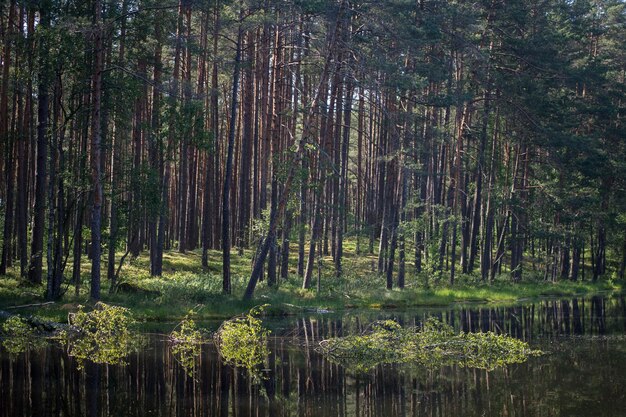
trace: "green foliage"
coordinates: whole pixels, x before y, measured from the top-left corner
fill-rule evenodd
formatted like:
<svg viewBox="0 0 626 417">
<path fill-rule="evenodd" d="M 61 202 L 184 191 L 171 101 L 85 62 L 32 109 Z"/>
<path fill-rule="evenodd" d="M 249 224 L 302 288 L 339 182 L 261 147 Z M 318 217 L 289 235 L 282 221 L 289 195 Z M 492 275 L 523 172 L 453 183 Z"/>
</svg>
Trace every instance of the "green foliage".
<svg viewBox="0 0 626 417">
<path fill-rule="evenodd" d="M 452 327 L 434 318 L 428 318 L 420 331 L 413 328 L 404 329 L 395 321 L 387 320 L 374 323 L 368 331 L 363 334 L 325 340 L 320 343 L 319 350 L 330 359 L 358 372 L 364 372 L 380 364 L 400 363 L 430 368 L 455 365 L 490 370 L 510 364 L 524 362 L 528 357 L 543 354 L 538 350 L 533 350 L 523 341 L 504 335 L 498 335 L 492 332 L 482 333 L 466 333 L 455 334 Z"/>
<path fill-rule="evenodd" d="M 43 347 L 45 344 L 45 340 L 37 336 L 35 330 L 24 318 L 17 316 L 12 316 L 5 321 L 2 326 L 2 331 L 4 334 L 4 339 L 1 343 L 7 351 L 12 355 L 16 355 L 30 349 L 37 349 Z"/>
<path fill-rule="evenodd" d="M 184 369 L 188 376 L 193 376 L 194 367 L 196 358 L 199 357 L 203 340 L 201 332 L 197 328 L 195 321 L 190 317 L 194 314 L 192 310 L 180 323 L 177 330 L 172 331 L 170 335 L 170 340 L 172 352 L 174 356 Z"/>
<path fill-rule="evenodd" d="M 79 306 L 78 312 L 69 315 L 69 323 L 73 329 L 64 335 L 66 340 L 69 354 L 77 359 L 79 368 L 83 367 L 86 359 L 95 363 L 114 364 L 125 364 L 125 359 L 136 344 L 129 329 L 133 321 L 130 315 L 130 310 L 122 307 L 112 306 L 99 302 L 91 312 L 85 312 L 83 306 Z"/>
<path fill-rule="evenodd" d="M 270 331 L 263 327 L 262 321 L 258 317 L 263 310 L 270 305 L 265 305 L 255 307 L 245 314 L 230 319 L 223 323 L 215 335 L 215 340 L 220 354 L 226 363 L 240 367 L 246 368 L 252 376 L 258 376 L 257 371 L 258 367 L 262 364 L 270 353 L 267 345 L 267 341 Z"/>
</svg>

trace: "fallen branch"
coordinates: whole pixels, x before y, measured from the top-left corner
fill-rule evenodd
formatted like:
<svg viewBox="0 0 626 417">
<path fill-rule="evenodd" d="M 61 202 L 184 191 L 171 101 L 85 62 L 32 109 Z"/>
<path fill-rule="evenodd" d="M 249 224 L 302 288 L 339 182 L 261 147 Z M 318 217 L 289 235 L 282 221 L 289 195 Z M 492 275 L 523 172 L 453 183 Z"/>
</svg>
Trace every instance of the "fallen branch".
<svg viewBox="0 0 626 417">
<path fill-rule="evenodd" d="M 23 308 L 34 307 L 43 306 L 47 305 L 54 304 L 54 301 L 47 301 L 49 302 L 37 303 L 23 305 L 6 307 L 7 311 L 8 310 Z"/>
<path fill-rule="evenodd" d="M 16 315 L 22 317 L 31 327 L 37 328 L 46 332 L 54 333 L 62 330 L 66 330 L 71 329 L 69 325 L 62 323 L 54 322 L 46 320 L 33 316 L 23 316 L 19 315 L 6 311 L 0 310 L 0 319 L 5 320 Z"/>
</svg>

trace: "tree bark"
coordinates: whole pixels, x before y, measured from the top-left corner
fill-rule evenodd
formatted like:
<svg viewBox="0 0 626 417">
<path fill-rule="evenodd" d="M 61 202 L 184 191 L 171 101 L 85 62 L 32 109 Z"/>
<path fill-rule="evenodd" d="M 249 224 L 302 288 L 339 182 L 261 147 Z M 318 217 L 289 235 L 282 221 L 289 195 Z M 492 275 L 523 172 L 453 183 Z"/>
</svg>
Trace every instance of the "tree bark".
<svg viewBox="0 0 626 417">
<path fill-rule="evenodd" d="M 46 189 L 46 168 L 48 148 L 47 144 L 48 138 L 48 121 L 49 111 L 48 106 L 49 102 L 48 89 L 49 80 L 48 71 L 48 52 L 46 42 L 42 40 L 39 47 L 40 77 L 38 88 L 38 116 L 37 139 L 37 164 L 34 217 L 34 223 L 32 232 L 31 257 L 28 275 L 30 283 L 38 284 L 42 282 L 43 241 L 44 233 Z M 40 26 L 43 31 L 50 27 L 49 0 L 45 0 L 40 3 Z"/>
<path fill-rule="evenodd" d="M 230 251 L 231 247 L 230 238 L 230 192 L 232 180 L 233 163 L 233 159 L 238 102 L 239 78 L 241 54 L 241 46 L 243 34 L 242 28 L 240 23 L 238 30 L 233 78 L 231 105 L 229 134 L 227 155 L 224 178 L 224 182 L 222 204 L 222 231 L 223 273 L 222 288 L 224 293 L 229 294 L 232 292 L 230 270 Z"/>
<path fill-rule="evenodd" d="M 100 286 L 101 230 L 101 211 L 103 200 L 103 194 L 101 180 L 101 100 L 103 53 L 103 37 L 101 16 L 102 10 L 101 0 L 95 0 L 94 7 L 94 63 L 92 85 L 93 92 L 91 129 L 91 175 L 93 196 L 92 200 L 91 221 L 91 253 L 92 257 L 90 297 L 95 300 L 100 300 Z"/>
</svg>

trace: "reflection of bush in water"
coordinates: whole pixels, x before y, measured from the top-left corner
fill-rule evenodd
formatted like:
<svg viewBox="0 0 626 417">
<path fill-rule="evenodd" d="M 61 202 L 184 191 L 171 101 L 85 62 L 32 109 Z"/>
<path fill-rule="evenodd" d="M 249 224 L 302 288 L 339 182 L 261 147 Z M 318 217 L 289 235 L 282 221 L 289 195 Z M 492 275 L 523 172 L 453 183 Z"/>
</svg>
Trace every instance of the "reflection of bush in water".
<svg viewBox="0 0 626 417">
<path fill-rule="evenodd" d="M 170 335 L 170 340 L 172 352 L 174 356 L 184 369 L 188 376 L 193 376 L 195 360 L 200 354 L 202 341 L 203 341 L 201 332 L 198 329 L 195 322 L 191 317 L 191 312 L 180 323 L 177 330 L 172 331 Z"/>
<path fill-rule="evenodd" d="M 245 367 L 250 373 L 254 375 L 259 366 L 263 363 L 270 353 L 266 343 L 270 332 L 262 326 L 262 321 L 257 317 L 268 305 L 263 305 L 252 309 L 247 313 L 228 320 L 223 323 L 215 335 L 215 340 L 220 354 L 225 361 L 230 364 L 241 367 Z"/>
<path fill-rule="evenodd" d="M 69 355 L 77 359 L 79 368 L 83 367 L 85 359 L 95 363 L 114 364 L 125 364 L 125 359 L 135 346 L 137 339 L 132 337 L 128 327 L 133 321 L 127 308 L 112 306 L 98 302 L 92 311 L 86 313 L 83 306 L 79 306 L 78 312 L 69 315 L 69 323 L 72 328 L 65 335 Z"/>
<path fill-rule="evenodd" d="M 24 318 L 17 316 L 11 316 L 2 324 L 2 331 L 4 334 L 4 339 L 1 343 L 11 356 L 17 355 L 29 349 L 37 349 L 45 346 L 46 342 L 44 338 L 37 335 L 36 329 L 31 326 Z"/>
<path fill-rule="evenodd" d="M 403 329 L 397 322 L 390 320 L 376 322 L 363 334 L 325 340 L 321 342 L 318 350 L 330 359 L 356 371 L 366 371 L 380 364 L 400 363 L 417 365 L 430 368 L 451 365 L 480 368 L 489 370 L 509 364 L 525 362 L 528 357 L 540 355 L 542 351 L 530 349 L 527 343 L 511 337 L 490 332 L 484 333 L 465 333 L 455 334 L 452 327 L 433 318 L 429 318 L 421 330 L 410 328 Z"/>
</svg>

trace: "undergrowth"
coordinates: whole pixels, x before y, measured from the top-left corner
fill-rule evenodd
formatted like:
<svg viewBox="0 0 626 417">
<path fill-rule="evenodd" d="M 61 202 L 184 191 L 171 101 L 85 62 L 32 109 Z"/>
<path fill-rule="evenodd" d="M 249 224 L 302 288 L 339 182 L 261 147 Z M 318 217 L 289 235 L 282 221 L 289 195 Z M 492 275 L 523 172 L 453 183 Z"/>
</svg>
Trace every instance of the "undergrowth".
<svg viewBox="0 0 626 417">
<path fill-rule="evenodd" d="M 447 306 L 451 304 L 496 302 L 513 304 L 522 300 L 544 297 L 566 297 L 622 290 L 622 283 L 606 280 L 595 283 L 588 281 L 563 281 L 555 283 L 543 281 L 528 272 L 526 280 L 520 283 L 512 283 L 506 274 L 497 277 L 493 283 L 484 282 L 474 275 L 458 274 L 455 285 L 451 286 L 443 279 L 438 280 L 414 273 L 411 266 L 407 265 L 406 288 L 385 290 L 385 278 L 374 270 L 377 256 L 369 254 L 356 255 L 353 250 L 347 250 L 343 266 L 344 274 L 340 277 L 335 276 L 332 260 L 329 256 L 322 259 L 321 289 L 302 289 L 302 280 L 297 275 L 296 257 L 290 258 L 289 277 L 281 280 L 273 287 L 269 287 L 264 280 L 258 283 L 254 299 L 250 301 L 241 300 L 250 273 L 253 252 L 245 249 L 242 256 L 233 249 L 231 272 L 233 293 L 229 295 L 222 294 L 221 252 L 209 251 L 209 268 L 201 268 L 201 251 L 197 250 L 183 254 L 173 251 L 164 254 L 162 277 L 149 276 L 149 255 L 145 253 L 125 264 L 120 275 L 120 281 L 131 284 L 134 291 L 109 293 L 109 282 L 103 278 L 102 301 L 109 304 L 123 306 L 132 310 L 134 319 L 140 324 L 147 321 L 178 322 L 197 304 L 203 307 L 197 316 L 197 320 L 221 319 L 234 316 L 248 310 L 260 302 L 273 304 L 266 314 L 292 314 L 313 309 L 339 310 L 344 309 L 403 309 L 421 306 Z M 48 320 L 66 322 L 68 313 L 76 311 L 79 305 L 89 305 L 89 261 L 82 264 L 82 284 L 80 293 L 75 295 L 73 286 L 66 284 L 62 301 L 50 305 L 21 308 L 18 312 L 34 314 Z M 39 304 L 44 301 L 45 285 L 33 286 L 20 279 L 15 269 L 11 269 L 8 276 L 0 278 L 0 310 L 8 306 Z"/>
</svg>

